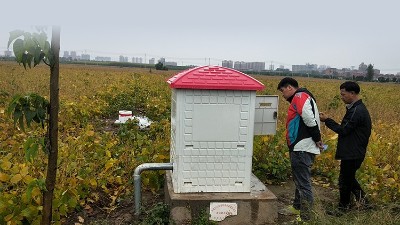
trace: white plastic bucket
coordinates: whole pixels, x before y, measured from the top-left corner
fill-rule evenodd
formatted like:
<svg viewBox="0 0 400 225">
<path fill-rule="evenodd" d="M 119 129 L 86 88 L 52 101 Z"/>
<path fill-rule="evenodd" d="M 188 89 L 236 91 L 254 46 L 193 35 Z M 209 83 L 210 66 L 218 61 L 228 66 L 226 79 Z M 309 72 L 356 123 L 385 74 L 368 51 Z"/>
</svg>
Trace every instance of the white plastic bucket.
<svg viewBox="0 0 400 225">
<path fill-rule="evenodd" d="M 132 118 L 132 111 L 122 110 L 120 110 L 119 113 L 119 121 L 120 123 L 124 123 L 128 121 L 127 120 Z"/>
</svg>

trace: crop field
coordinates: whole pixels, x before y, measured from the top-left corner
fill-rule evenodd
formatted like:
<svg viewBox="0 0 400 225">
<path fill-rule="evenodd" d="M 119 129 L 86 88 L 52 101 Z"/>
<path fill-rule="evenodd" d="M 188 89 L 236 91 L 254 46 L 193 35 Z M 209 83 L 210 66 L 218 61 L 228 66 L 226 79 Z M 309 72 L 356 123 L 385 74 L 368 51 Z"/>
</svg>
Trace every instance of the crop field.
<svg viewBox="0 0 400 225">
<path fill-rule="evenodd" d="M 53 219 L 56 224 L 62 224 L 69 213 L 77 210 L 90 209 L 95 202 L 100 203 L 106 213 L 115 209 L 120 199 L 133 194 L 133 170 L 140 164 L 150 162 L 168 162 L 170 142 L 170 106 L 171 92 L 166 80 L 180 71 L 161 71 L 145 69 L 61 64 L 60 70 L 59 153 L 57 179 L 53 209 Z M 41 191 L 44 186 L 46 159 L 46 153 L 40 150 L 34 154 L 26 152 L 27 140 L 32 137 L 43 137 L 47 132 L 38 125 L 33 125 L 24 131 L 14 126 L 14 121 L 7 113 L 7 107 L 15 94 L 37 93 L 49 99 L 49 68 L 42 65 L 35 68 L 26 70 L 14 62 L 0 62 L 0 224 L 39 224 L 42 198 Z M 357 175 L 362 185 L 375 204 L 382 205 L 400 202 L 400 107 L 400 84 L 361 82 L 361 97 L 369 110 L 372 118 L 373 128 L 365 160 Z M 277 134 L 273 136 L 255 136 L 253 155 L 253 172 L 265 183 L 278 183 L 290 179 L 290 167 L 284 135 L 284 126 L 288 103 L 280 96 Z M 345 112 L 345 106 L 340 99 L 339 86 L 343 81 L 298 77 L 299 84 L 309 89 L 316 97 L 319 110 L 330 114 L 336 121 L 340 121 Z M 323 140 L 330 148 L 317 157 L 313 170 L 315 176 L 321 177 L 321 185 L 336 186 L 340 164 L 334 158 L 337 136 L 322 124 Z M 153 122 L 149 130 L 142 130 L 134 123 L 119 125 L 112 123 L 118 119 L 118 110 L 131 110 L 136 115 L 148 116 Z M 147 172 L 143 179 L 143 188 L 156 192 L 163 186 L 162 172 Z M 275 88 L 282 77 L 254 76 L 267 87 L 256 94 L 281 95 Z"/>
</svg>

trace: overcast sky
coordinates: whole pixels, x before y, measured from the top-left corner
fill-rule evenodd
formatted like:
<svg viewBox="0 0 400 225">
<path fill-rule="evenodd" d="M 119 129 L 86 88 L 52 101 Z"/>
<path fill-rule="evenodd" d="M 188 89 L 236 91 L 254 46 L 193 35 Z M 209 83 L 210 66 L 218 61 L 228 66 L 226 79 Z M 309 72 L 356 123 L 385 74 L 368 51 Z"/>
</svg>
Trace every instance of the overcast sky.
<svg viewBox="0 0 400 225">
<path fill-rule="evenodd" d="M 248 0 L 244 1 L 228 0 L 126 0 L 102 1 L 86 0 L 50 1 L 6 0 L 1 3 L 0 36 L 0 56 L 6 49 L 10 31 L 17 29 L 33 31 L 34 25 L 49 25 L 49 37 L 51 32 L 51 25 L 59 25 L 61 29 L 61 55 L 66 51 L 76 51 L 78 55 L 86 52 L 93 58 L 97 56 L 110 56 L 116 61 L 120 55 L 131 57 L 154 58 L 165 57 L 167 61 L 176 61 L 180 65 L 192 64 L 201 65 L 209 64 L 220 65 L 222 60 L 266 62 L 266 65 L 274 64 L 276 69 L 280 64 L 291 70 L 291 65 L 311 63 L 339 68 L 357 68 L 360 63 L 372 64 L 383 73 L 400 73 L 400 1 L 396 0 L 363 1 L 357 0 L 338 0 L 334 1 L 314 0 Z"/>
</svg>

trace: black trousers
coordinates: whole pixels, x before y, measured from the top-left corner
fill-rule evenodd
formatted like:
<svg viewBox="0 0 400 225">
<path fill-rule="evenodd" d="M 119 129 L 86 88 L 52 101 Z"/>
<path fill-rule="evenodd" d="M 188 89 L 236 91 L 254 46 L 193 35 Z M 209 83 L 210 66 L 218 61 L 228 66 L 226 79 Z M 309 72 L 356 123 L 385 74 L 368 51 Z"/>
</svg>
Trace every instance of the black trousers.
<svg viewBox="0 0 400 225">
<path fill-rule="evenodd" d="M 365 193 L 362 189 L 355 176 L 356 172 L 360 167 L 364 159 L 363 159 L 345 160 L 341 160 L 340 167 L 339 184 L 340 198 L 339 207 L 345 209 L 351 208 L 350 207 L 351 193 L 353 193 L 355 197 L 356 201 L 361 202 L 365 197 Z"/>
</svg>

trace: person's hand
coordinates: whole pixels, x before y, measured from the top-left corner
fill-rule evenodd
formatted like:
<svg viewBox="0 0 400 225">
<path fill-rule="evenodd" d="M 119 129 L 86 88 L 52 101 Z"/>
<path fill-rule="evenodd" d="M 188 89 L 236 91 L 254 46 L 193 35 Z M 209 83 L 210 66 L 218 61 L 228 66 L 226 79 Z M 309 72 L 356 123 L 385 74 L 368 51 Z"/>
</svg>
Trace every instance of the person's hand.
<svg viewBox="0 0 400 225">
<path fill-rule="evenodd" d="M 325 122 L 325 121 L 328 117 L 328 115 L 324 114 L 326 113 L 320 112 L 319 115 L 321 121 L 324 122 Z"/>
<path fill-rule="evenodd" d="M 319 142 L 316 142 L 317 147 L 322 151 L 324 150 L 323 142 L 321 141 L 317 141 Z"/>
</svg>

